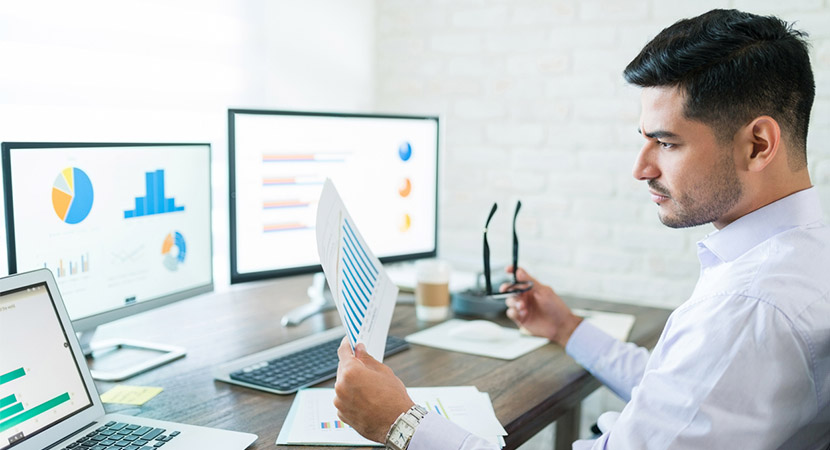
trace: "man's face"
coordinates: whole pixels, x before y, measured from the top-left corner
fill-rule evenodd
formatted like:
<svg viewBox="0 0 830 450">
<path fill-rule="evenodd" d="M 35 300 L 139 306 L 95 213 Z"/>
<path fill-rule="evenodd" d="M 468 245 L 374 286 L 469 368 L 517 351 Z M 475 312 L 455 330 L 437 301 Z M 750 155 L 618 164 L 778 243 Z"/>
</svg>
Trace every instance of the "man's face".
<svg viewBox="0 0 830 450">
<path fill-rule="evenodd" d="M 677 88 L 655 87 L 643 89 L 641 97 L 642 105 L 640 132 L 646 141 L 637 158 L 633 171 L 634 178 L 647 181 L 653 200 L 658 206 L 658 214 L 662 223 L 673 228 L 689 227 L 713 222 L 717 228 L 721 228 L 732 221 L 735 208 L 742 196 L 742 186 L 737 174 L 731 145 L 723 145 L 718 142 L 712 128 L 702 123 L 686 119 L 683 114 L 684 97 Z"/>
</svg>

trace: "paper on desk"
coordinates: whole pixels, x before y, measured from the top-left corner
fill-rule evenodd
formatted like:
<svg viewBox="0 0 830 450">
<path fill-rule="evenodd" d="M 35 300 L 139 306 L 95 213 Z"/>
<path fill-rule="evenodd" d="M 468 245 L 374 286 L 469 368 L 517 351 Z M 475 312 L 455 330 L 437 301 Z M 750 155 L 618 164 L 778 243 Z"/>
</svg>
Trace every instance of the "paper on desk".
<svg viewBox="0 0 830 450">
<path fill-rule="evenodd" d="M 383 361 L 387 335 L 398 292 L 397 288 L 387 275 L 380 262 L 366 244 L 330 179 L 326 179 L 318 205 L 316 224 L 317 243 L 321 264 L 348 337 L 353 347 L 358 343 L 364 343 L 369 354 L 379 361 Z"/>
<path fill-rule="evenodd" d="M 276 445 L 334 445 L 357 446 L 383 446 L 364 438 L 348 425 L 338 420 L 336 410 L 333 405 L 334 390 L 329 388 L 302 389 L 297 394 L 277 439 Z M 406 390 L 414 402 L 427 408 L 431 414 L 438 414 L 451 421 L 470 432 L 499 445 L 503 445 L 503 437 L 507 434 L 496 417 L 488 394 L 479 392 L 474 386 L 451 387 L 410 388 Z"/>
<path fill-rule="evenodd" d="M 339 420 L 336 409 L 333 404 L 334 390 L 329 388 L 313 388 L 298 391 L 276 441 L 276 445 L 343 445 L 366 446 L 384 446 L 361 436 L 350 426 Z"/>
<path fill-rule="evenodd" d="M 626 342 L 635 321 L 635 316 L 627 314 L 614 313 L 601 311 L 580 309 L 573 309 L 572 312 L 577 315 L 585 318 L 588 322 L 615 338 L 624 342 Z"/>
<path fill-rule="evenodd" d="M 408 388 L 407 392 L 415 403 L 425 407 L 431 413 L 438 414 L 473 434 L 481 437 L 495 444 L 500 443 L 500 439 L 507 434 L 495 415 L 489 395 L 490 394 L 479 392 L 475 386 L 460 386 L 456 387 L 434 387 Z"/>
<path fill-rule="evenodd" d="M 410 335 L 406 337 L 407 342 L 453 351 L 508 360 L 515 359 L 548 343 L 547 339 L 539 337 L 523 335 L 518 329 L 503 327 L 503 338 L 495 341 L 479 341 L 453 337 L 452 332 L 455 328 L 464 324 L 465 320 L 453 319 L 440 324 Z"/>
</svg>

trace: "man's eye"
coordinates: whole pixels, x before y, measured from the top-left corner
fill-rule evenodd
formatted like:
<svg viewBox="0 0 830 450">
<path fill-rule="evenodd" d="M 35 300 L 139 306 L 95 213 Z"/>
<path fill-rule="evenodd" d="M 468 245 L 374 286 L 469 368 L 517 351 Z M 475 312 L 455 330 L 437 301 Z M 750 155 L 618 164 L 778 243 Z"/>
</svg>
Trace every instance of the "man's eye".
<svg viewBox="0 0 830 450">
<path fill-rule="evenodd" d="M 664 142 L 658 140 L 657 142 L 660 147 L 664 149 L 671 149 L 675 147 L 675 144 Z"/>
</svg>

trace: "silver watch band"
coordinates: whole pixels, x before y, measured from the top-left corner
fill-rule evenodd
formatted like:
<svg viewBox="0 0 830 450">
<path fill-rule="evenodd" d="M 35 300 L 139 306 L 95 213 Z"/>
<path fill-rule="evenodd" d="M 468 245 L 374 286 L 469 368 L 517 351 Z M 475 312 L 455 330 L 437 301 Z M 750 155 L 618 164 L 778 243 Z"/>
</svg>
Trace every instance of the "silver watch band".
<svg viewBox="0 0 830 450">
<path fill-rule="evenodd" d="M 417 427 L 428 411 L 424 408 L 418 405 L 413 405 L 409 410 L 401 414 L 392 425 L 387 433 L 385 447 L 391 450 L 406 450 Z M 389 438 L 396 432 L 406 432 L 405 440 L 398 445 L 394 440 Z"/>
</svg>

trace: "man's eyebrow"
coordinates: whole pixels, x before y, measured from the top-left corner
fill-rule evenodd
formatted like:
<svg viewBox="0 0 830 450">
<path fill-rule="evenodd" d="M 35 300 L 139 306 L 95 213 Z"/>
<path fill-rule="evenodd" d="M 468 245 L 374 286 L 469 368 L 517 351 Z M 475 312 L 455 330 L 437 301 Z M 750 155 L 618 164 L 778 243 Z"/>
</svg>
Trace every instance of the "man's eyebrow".
<svg viewBox="0 0 830 450">
<path fill-rule="evenodd" d="M 638 128 L 637 131 L 638 134 L 643 135 L 649 138 L 655 139 L 668 138 L 676 138 L 679 136 L 672 132 L 664 130 L 658 130 L 643 134 L 640 128 Z"/>
</svg>

